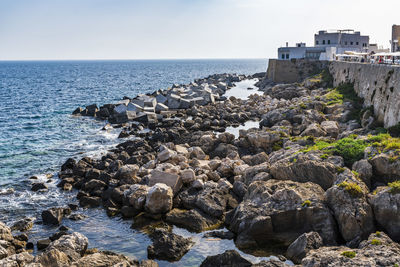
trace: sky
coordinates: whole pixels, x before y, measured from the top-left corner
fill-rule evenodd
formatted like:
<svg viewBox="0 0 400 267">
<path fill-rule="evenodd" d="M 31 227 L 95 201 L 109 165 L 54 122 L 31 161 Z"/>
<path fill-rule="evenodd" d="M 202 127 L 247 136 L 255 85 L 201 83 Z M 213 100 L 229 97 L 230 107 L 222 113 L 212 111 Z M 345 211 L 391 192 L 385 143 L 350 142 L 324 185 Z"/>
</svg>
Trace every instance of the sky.
<svg viewBox="0 0 400 267">
<path fill-rule="evenodd" d="M 302 41 L 312 46 L 314 33 L 322 29 L 354 29 L 370 36 L 370 42 L 389 47 L 392 24 L 400 24 L 400 0 L 253 0 L 70 0 L 0 0 L 0 60 L 49 60 L 78 59 L 179 59 L 202 58 L 276 58 L 278 47 Z"/>
</svg>

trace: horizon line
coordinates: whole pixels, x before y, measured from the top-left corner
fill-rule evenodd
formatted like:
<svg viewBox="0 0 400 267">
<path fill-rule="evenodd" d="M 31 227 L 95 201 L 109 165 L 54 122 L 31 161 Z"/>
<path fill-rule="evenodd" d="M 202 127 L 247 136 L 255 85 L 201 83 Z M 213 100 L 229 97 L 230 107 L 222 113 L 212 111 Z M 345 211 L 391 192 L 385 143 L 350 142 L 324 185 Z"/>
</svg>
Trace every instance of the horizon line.
<svg viewBox="0 0 400 267">
<path fill-rule="evenodd" d="M 100 59 L 102 58 L 92 59 L 88 58 L 84 59 L 0 59 L 0 62 L 17 62 L 36 61 L 145 61 L 166 60 L 236 60 L 242 60 L 248 59 L 246 60 L 263 59 L 267 60 L 271 58 L 265 57 L 250 57 L 248 58 L 242 57 L 238 58 L 148 58 L 126 59 L 119 58 L 111 59 Z"/>
</svg>

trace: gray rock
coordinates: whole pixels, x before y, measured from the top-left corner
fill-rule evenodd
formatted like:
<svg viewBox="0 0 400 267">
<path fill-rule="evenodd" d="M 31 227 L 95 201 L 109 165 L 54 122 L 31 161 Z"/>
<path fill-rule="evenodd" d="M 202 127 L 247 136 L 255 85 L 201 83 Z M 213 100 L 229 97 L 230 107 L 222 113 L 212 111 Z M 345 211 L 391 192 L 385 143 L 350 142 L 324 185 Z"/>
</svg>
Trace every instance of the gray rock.
<svg viewBox="0 0 400 267">
<path fill-rule="evenodd" d="M 166 185 L 172 188 L 174 194 L 175 194 L 179 191 L 182 186 L 182 180 L 180 176 L 179 175 L 161 171 L 157 170 L 153 170 L 149 178 L 149 182 L 148 184 L 149 186 L 153 186 L 158 183 L 161 183 Z"/>
<path fill-rule="evenodd" d="M 323 241 L 319 234 L 316 232 L 308 232 L 310 233 L 305 233 L 300 236 L 288 247 L 287 252 L 287 257 L 297 264 L 301 263 L 301 261 L 311 249 L 317 249 L 323 246 Z"/>
<path fill-rule="evenodd" d="M 50 209 L 43 211 L 41 215 L 44 224 L 49 224 L 58 225 L 61 223 L 64 213 L 64 212 L 63 208 L 50 208 Z"/>
<path fill-rule="evenodd" d="M 148 192 L 146 196 L 145 208 L 149 213 L 154 214 L 166 213 L 172 209 L 173 200 L 173 193 L 172 188 L 163 183 L 156 183 L 156 184 L 149 188 Z"/>
<path fill-rule="evenodd" d="M 357 172 L 364 183 L 370 188 L 371 186 L 371 178 L 373 174 L 373 172 L 372 165 L 365 159 L 363 159 L 356 162 L 352 165 L 352 169 Z"/>
<path fill-rule="evenodd" d="M 280 243 L 287 246 L 303 233 L 314 231 L 318 232 L 321 236 L 326 244 L 335 244 L 337 237 L 335 222 L 331 214 L 329 209 L 325 204 L 324 192 L 322 188 L 316 184 L 310 183 L 301 183 L 289 181 L 267 180 L 269 181 L 258 181 L 254 182 L 249 186 L 248 191 L 243 200 L 235 209 L 226 221 L 231 231 L 237 234 L 236 245 L 240 248 L 256 247 L 265 245 L 272 241 Z"/>
<path fill-rule="evenodd" d="M 203 267 L 227 266 L 236 267 L 251 267 L 252 263 L 244 258 L 235 250 L 228 250 L 224 252 L 224 253 L 212 256 L 207 256 L 207 258 L 202 262 L 200 266 Z"/>
<path fill-rule="evenodd" d="M 177 261 L 181 259 L 190 249 L 195 243 L 190 238 L 185 238 L 167 231 L 166 230 L 156 229 L 150 236 L 153 242 L 154 243 L 147 248 L 148 254 L 148 259 L 154 259 L 172 261 Z"/>
<path fill-rule="evenodd" d="M 189 231 L 200 232 L 217 227 L 222 223 L 221 221 L 195 209 L 187 210 L 174 209 L 166 214 L 166 221 L 175 225 L 188 229 Z"/>
</svg>

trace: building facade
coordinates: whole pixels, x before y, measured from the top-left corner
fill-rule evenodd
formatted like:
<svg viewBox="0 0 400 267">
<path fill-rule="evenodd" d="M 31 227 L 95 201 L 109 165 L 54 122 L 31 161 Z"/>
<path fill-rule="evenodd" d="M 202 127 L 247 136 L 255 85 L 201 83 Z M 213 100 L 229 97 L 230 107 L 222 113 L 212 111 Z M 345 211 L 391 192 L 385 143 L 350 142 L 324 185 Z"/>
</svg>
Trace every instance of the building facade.
<svg viewBox="0 0 400 267">
<path fill-rule="evenodd" d="M 296 46 L 290 47 L 286 43 L 286 47 L 282 47 L 278 48 L 278 59 L 283 60 L 298 59 L 300 58 L 322 60 L 333 60 L 336 54 L 341 54 L 346 51 L 363 52 L 367 52 L 369 48 L 369 36 L 362 36 L 360 33 L 353 30 L 339 30 L 335 31 L 320 31 L 314 35 L 314 46 L 308 48 L 305 43 L 297 43 Z"/>
<path fill-rule="evenodd" d="M 399 52 L 400 50 L 400 25 L 393 25 L 392 28 L 392 32 L 391 47 L 391 51 L 394 52 Z"/>
<path fill-rule="evenodd" d="M 363 52 L 367 52 L 369 47 L 369 36 L 364 36 L 359 33 L 361 32 L 356 32 L 353 30 L 337 30 L 333 31 L 320 31 L 314 35 L 314 45 L 317 47 L 336 47 L 337 54 L 341 54 L 346 51 Z"/>
</svg>

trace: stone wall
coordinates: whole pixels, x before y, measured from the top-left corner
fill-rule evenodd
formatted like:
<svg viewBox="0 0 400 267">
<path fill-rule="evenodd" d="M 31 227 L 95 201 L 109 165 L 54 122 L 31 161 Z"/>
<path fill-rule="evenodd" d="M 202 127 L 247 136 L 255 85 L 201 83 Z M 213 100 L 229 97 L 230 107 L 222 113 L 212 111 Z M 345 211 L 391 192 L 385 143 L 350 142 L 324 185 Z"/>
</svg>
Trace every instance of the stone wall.
<svg viewBox="0 0 400 267">
<path fill-rule="evenodd" d="M 302 82 L 306 78 L 313 75 L 320 73 L 322 69 L 326 67 L 328 63 L 327 61 L 321 61 L 300 59 L 284 60 L 270 59 L 269 61 L 267 73 L 267 78 L 272 81 L 278 83 L 287 83 Z"/>
<path fill-rule="evenodd" d="M 354 88 L 357 94 L 364 99 L 364 107 L 373 106 L 375 116 L 379 122 L 383 123 L 385 127 L 390 127 L 400 122 L 400 67 L 384 65 L 376 65 L 359 63 L 341 62 L 334 61 L 329 64 L 329 68 L 334 80 L 334 86 L 347 82 L 354 83 Z"/>
</svg>

